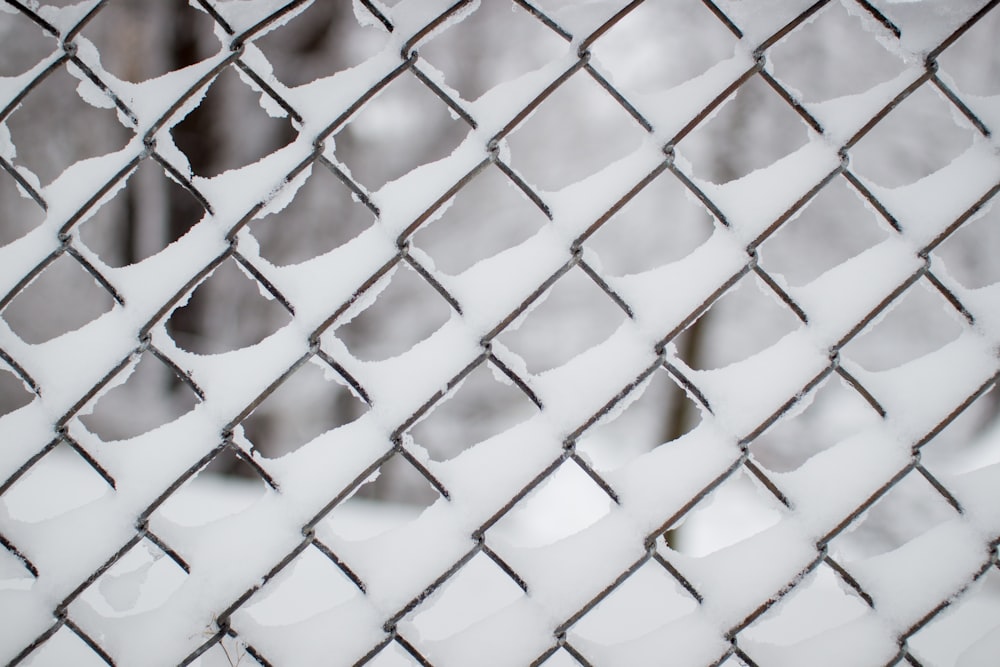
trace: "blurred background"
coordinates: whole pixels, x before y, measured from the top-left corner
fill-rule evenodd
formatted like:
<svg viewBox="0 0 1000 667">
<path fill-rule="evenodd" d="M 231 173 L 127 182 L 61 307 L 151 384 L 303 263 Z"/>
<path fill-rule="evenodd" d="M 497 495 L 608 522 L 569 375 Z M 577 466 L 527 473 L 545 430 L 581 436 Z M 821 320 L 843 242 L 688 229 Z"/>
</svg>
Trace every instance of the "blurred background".
<svg viewBox="0 0 1000 667">
<path fill-rule="evenodd" d="M 602 88 L 582 71 L 564 85 L 509 137 L 510 165 L 544 197 L 593 174 L 639 147 L 647 132 Z M 699 76 L 736 53 L 740 43 L 703 2 L 647 2 L 592 45 L 594 67 L 626 95 L 653 95 Z M 468 126 L 411 73 L 403 73 L 334 135 L 338 165 L 369 194 L 418 166 L 447 156 L 468 134 Z M 94 107 L 77 91 L 81 81 L 63 65 L 0 123 L 0 154 L 32 183 L 47 186 L 71 164 L 121 149 L 133 135 L 112 109 Z M 465 102 L 556 59 L 572 47 L 516 2 L 484 0 L 469 18 L 419 45 L 420 62 Z M 850 3 L 833 2 L 768 52 L 768 70 L 807 104 L 855 95 L 891 80 L 913 65 L 883 46 L 884 39 Z M 79 35 L 97 46 L 103 68 L 123 82 L 141 82 L 210 58 L 221 49 L 211 15 L 181 0 L 112 0 Z M 722 185 L 771 164 L 807 143 L 811 130 L 762 78 L 754 77 L 679 144 L 676 151 L 696 178 Z M 662 174 L 586 242 L 587 257 L 607 277 L 631 275 L 681 259 L 705 241 L 720 223 L 669 173 Z M 299 128 L 287 115 L 269 113 L 237 67 L 229 67 L 213 82 L 200 105 L 170 131 L 195 176 L 208 178 L 249 164 L 294 140 Z M 907 185 L 941 169 L 971 146 L 978 132 L 933 86 L 924 84 L 851 150 L 851 168 L 868 182 L 891 188 Z M 443 273 L 456 276 L 482 259 L 524 241 L 549 223 L 541 211 L 494 169 L 487 169 L 462 190 L 441 218 L 416 233 L 412 243 Z M 896 233 L 839 177 L 759 248 L 761 264 L 791 287 L 800 286 Z M 147 258 L 184 234 L 206 214 L 197 200 L 151 160 L 145 160 L 118 194 L 76 229 L 81 241 L 110 267 L 126 266 Z M 357 65 L 381 50 L 389 36 L 377 21 L 359 22 L 365 11 L 358 3 L 316 2 L 286 25 L 255 40 L 285 87 L 294 88 Z M 331 170 L 317 164 L 289 206 L 248 225 L 266 260 L 279 266 L 301 263 L 341 246 L 375 223 L 375 216 Z M 291 317 L 233 262 L 228 260 L 168 319 L 167 330 L 182 349 L 213 355 L 255 344 L 285 325 Z M 498 340 L 523 360 L 530 374 L 541 374 L 608 338 L 626 316 L 583 272 L 574 270 L 557 283 L 542 305 Z M 714 369 L 748 358 L 800 326 L 794 315 L 750 274 L 677 339 L 679 354 L 692 369 Z M 275 458 L 364 413 L 365 404 L 310 363 L 259 406 L 243 424 L 245 437 L 267 458 Z M 334 331 L 356 359 L 375 362 L 400 354 L 444 324 L 452 314 L 448 303 L 405 265 L 371 307 Z M 482 368 L 409 434 L 434 460 L 443 461 L 537 413 L 523 393 Z M 941 348 L 962 331 L 960 315 L 923 280 L 848 347 L 849 356 L 870 371 L 887 370 Z M 113 300 L 71 257 L 63 256 L 6 306 L 0 316 L 26 343 L 42 343 L 81 326 L 113 307 Z M 611 470 L 696 426 L 699 409 L 664 372 L 621 417 L 588 433 L 579 446 L 600 471 Z M 817 394 L 808 409 L 771 428 L 751 445 L 754 457 L 767 470 L 785 472 L 878 418 L 869 406 L 835 376 Z M 145 360 L 126 383 L 105 395 L 81 424 L 104 441 L 128 439 L 190 411 L 199 398 L 163 365 Z M 1000 11 L 993 11 L 940 57 L 942 76 L 964 94 L 980 99 L 1000 96 Z M 935 250 L 934 263 L 968 288 L 1000 281 L 1000 215 L 994 205 Z M 25 17 L 0 4 L 0 78 L 21 76 L 53 52 L 57 42 Z M 913 534 L 899 516 L 924 514 L 941 498 L 903 485 L 896 513 L 873 514 L 853 534 L 859 552 L 890 550 Z M 933 450 L 957 458 L 982 451 L 984 435 L 996 430 L 1000 392 L 992 391 L 941 434 Z M 0 246 L 15 241 L 42 222 L 45 212 L 0 169 Z M 404 467 L 388 470 L 361 491 L 364 497 L 420 506 L 437 497 L 424 480 Z M 536 4 L 562 25 L 583 25 L 595 15 L 609 16 L 625 2 L 541 0 Z M 0 416 L 33 400 L 19 379 L 0 361 Z M 236 459 L 213 467 L 219 475 L 239 474 Z"/>
</svg>

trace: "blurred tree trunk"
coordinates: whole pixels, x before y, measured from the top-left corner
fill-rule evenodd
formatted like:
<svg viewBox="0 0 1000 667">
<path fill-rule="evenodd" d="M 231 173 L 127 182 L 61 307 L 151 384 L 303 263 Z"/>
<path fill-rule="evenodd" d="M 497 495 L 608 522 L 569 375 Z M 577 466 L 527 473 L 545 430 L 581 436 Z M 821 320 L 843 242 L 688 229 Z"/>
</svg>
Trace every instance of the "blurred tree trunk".
<svg viewBox="0 0 1000 667">
<path fill-rule="evenodd" d="M 729 122 L 713 136 L 709 177 L 713 183 L 723 184 L 740 176 L 739 162 L 748 118 L 753 109 L 753 100 L 744 95 L 738 95 L 727 103 L 734 112 L 728 115 Z M 710 352 L 706 345 L 709 332 L 718 317 L 708 309 L 677 338 L 677 354 L 691 368 L 704 368 L 710 361 Z M 663 442 L 669 442 L 682 436 L 694 426 L 698 417 L 696 405 L 684 396 L 678 395 L 677 400 L 666 410 L 663 431 Z M 677 549 L 683 541 L 682 528 L 667 531 L 664 537 L 668 546 Z"/>
<path fill-rule="evenodd" d="M 174 141 L 188 157 L 193 173 L 208 174 L 216 162 L 220 143 L 214 121 L 217 111 L 211 97 L 206 97 L 199 106 L 172 130 Z M 172 27 L 167 47 L 171 70 L 176 70 L 199 62 L 204 56 L 195 24 L 199 14 L 181 3 L 171 3 L 169 20 Z M 187 232 L 202 216 L 199 205 L 191 198 L 170 197 L 167 203 L 167 233 L 169 238 L 178 238 Z M 171 318 L 173 329 L 193 337 L 203 333 L 205 326 L 203 308 L 200 301 L 192 300 L 186 306 L 175 311 Z"/>
<path fill-rule="evenodd" d="M 712 314 L 707 311 L 677 338 L 678 356 L 683 359 L 692 367 L 696 368 L 702 365 L 704 361 L 704 352 L 705 332 L 709 329 L 708 324 Z M 662 442 L 670 442 L 682 436 L 695 425 L 697 417 L 697 408 L 693 402 L 678 394 L 678 398 L 667 410 L 663 431 Z"/>
<path fill-rule="evenodd" d="M 677 391 L 675 400 L 665 411 L 662 442 L 668 443 L 684 435 L 694 426 L 698 418 L 696 405 L 682 393 Z M 708 310 L 677 338 L 678 355 L 692 368 L 697 368 L 703 365 L 705 358 L 705 347 L 706 333 L 709 328 L 709 320 L 713 318 L 709 310 Z M 682 542 L 681 527 L 666 532 L 664 538 L 668 547 L 677 549 Z"/>
</svg>

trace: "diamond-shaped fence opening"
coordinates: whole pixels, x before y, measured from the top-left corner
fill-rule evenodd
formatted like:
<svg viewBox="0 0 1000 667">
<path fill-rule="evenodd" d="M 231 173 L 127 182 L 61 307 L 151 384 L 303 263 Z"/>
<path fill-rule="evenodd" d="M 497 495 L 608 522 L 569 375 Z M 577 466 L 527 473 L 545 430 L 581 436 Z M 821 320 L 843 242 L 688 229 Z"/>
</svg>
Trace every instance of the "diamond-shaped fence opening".
<svg viewBox="0 0 1000 667">
<path fill-rule="evenodd" d="M 102 262 L 110 267 L 118 268 L 136 263 L 157 253 L 184 234 L 202 218 L 205 211 L 195 195 L 167 174 L 160 164 L 153 160 L 143 160 L 113 197 L 90 215 L 78 227 L 81 244 L 98 257 L 87 255 L 92 262 Z"/>
<path fill-rule="evenodd" d="M 370 227 L 375 218 L 374 213 L 358 199 L 336 170 L 322 163 L 313 166 L 312 172 L 291 203 L 283 209 L 253 220 L 248 227 L 260 247 L 259 252 L 261 259 L 278 266 L 302 263 L 328 253 L 348 242 Z"/>
<path fill-rule="evenodd" d="M 6 304 L 0 316 L 16 335 L 29 344 L 43 343 L 69 331 L 77 329 L 112 309 L 115 302 L 111 295 L 90 275 L 81 263 L 68 253 L 63 253 L 46 266 L 38 275 Z"/>
<path fill-rule="evenodd" d="M 209 177 L 256 162 L 262 157 L 274 152 L 294 139 L 295 133 L 287 117 L 274 118 L 262 101 L 258 103 L 261 94 L 254 91 L 236 66 L 230 66 L 219 72 L 208 88 L 197 107 L 172 128 L 172 136 L 180 151 L 188 157 L 194 174 Z M 231 114 L 240 115 L 240 121 L 235 123 L 229 119 Z"/>
<path fill-rule="evenodd" d="M 561 2 L 556 0 L 163 2 L 0 2 L 0 663 L 11 665 L 473 665 L 763 667 L 773 665 L 994 666 L 1000 649 L 1000 315 L 996 265 L 1000 193 L 998 1 L 794 0 L 765 6 L 733 0 Z"/>
<path fill-rule="evenodd" d="M 459 274 L 480 261 L 520 244 L 538 232 L 547 220 L 545 214 L 498 168 L 489 167 L 481 171 L 461 189 L 434 224 L 421 227 L 413 237 L 413 245 L 431 257 L 428 263 L 449 276 Z"/>
<path fill-rule="evenodd" d="M 11 161 L 36 177 L 42 184 L 49 184 L 68 167 L 76 162 L 122 149 L 128 136 L 115 119 L 115 113 L 104 104 L 97 108 L 84 100 L 92 95 L 102 97 L 100 90 L 92 88 L 81 71 L 72 63 L 60 63 L 56 61 L 42 71 L 33 82 L 31 93 L 3 111 L 4 122 L 16 154 Z M 46 112 L 54 106 L 65 108 L 65 118 L 58 119 Z"/>
<path fill-rule="evenodd" d="M 419 47 L 420 56 L 431 66 L 442 71 L 445 81 L 462 99 L 472 102 L 494 88 L 544 65 L 564 54 L 569 47 L 566 36 L 540 20 L 527 3 L 484 3 L 482 7 L 467 18 L 454 30 L 443 31 Z M 466 58 L 455 59 L 454 54 L 463 51 L 481 54 Z"/>
<path fill-rule="evenodd" d="M 585 68 L 571 74 L 557 89 L 542 100 L 532 115 L 512 132 L 507 140 L 511 155 L 511 166 L 529 183 L 545 191 L 558 190 L 600 172 L 610 164 L 634 152 L 647 133 Z M 579 115 L 572 124 L 566 122 L 566 110 Z"/>
</svg>

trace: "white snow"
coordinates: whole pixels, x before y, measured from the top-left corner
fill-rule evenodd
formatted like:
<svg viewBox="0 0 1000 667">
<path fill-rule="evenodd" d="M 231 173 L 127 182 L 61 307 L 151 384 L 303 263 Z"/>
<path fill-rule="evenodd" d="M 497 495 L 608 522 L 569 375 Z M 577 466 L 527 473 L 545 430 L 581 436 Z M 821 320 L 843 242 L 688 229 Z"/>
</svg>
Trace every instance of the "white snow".
<svg viewBox="0 0 1000 667">
<path fill-rule="evenodd" d="M 262 241 L 245 225 L 235 236 L 235 247 L 295 308 L 291 321 L 256 344 L 209 356 L 183 350 L 164 324 L 193 294 L 193 280 L 230 251 L 229 235 L 249 218 L 283 212 L 313 175 L 316 149 L 350 173 L 349 142 L 365 142 L 365 131 L 335 122 L 387 75 L 412 76 L 400 58 L 460 23 L 481 5 L 471 1 L 413 42 L 454 0 L 404 0 L 379 8 L 395 26 L 377 54 L 352 67 L 294 88 L 280 83 L 264 49 L 248 43 L 242 60 L 303 116 L 297 139 L 248 165 L 208 178 L 196 175 L 169 132 L 200 103 L 211 81 L 197 82 L 233 55 L 220 26 L 218 50 L 194 65 L 136 84 L 105 72 L 95 43 L 76 37 L 78 55 L 136 115 L 118 118 L 133 135 L 123 150 L 74 162 L 40 192 L 48 204 L 44 223 L 0 249 L 0 297 L 61 248 L 57 232 L 77 215 L 67 242 L 83 247 L 80 227 L 129 184 L 124 165 L 149 156 L 142 137 L 155 126 L 156 153 L 187 177 L 213 208 L 182 237 L 145 261 L 114 269 L 87 247 L 80 251 L 121 293 L 124 303 L 74 330 L 40 344 L 27 344 L 0 318 L 0 347 L 42 388 L 29 404 L 0 417 L 0 482 L 47 448 L 0 496 L 0 532 L 37 570 L 37 577 L 8 549 L 0 548 L 0 661 L 7 661 L 57 622 L 52 611 L 70 595 L 67 616 L 121 665 L 178 663 L 217 632 L 221 613 L 240 599 L 229 621 L 236 634 L 192 664 L 240 663 L 249 642 L 274 664 L 353 664 L 384 640 L 390 641 L 369 664 L 386 667 L 414 664 L 404 641 L 441 666 L 528 664 L 556 644 L 555 629 L 594 665 L 713 665 L 731 648 L 727 633 L 760 665 L 884 665 L 898 653 L 897 637 L 946 601 L 951 606 L 907 642 L 926 664 L 984 667 L 1000 652 L 995 544 L 1000 528 L 1000 421 L 951 455 L 923 460 L 962 508 L 930 528 L 877 556 L 838 550 L 891 478 L 917 474 L 914 447 L 1000 371 L 1000 287 L 965 289 L 938 260 L 919 256 L 1000 181 L 1000 161 L 993 140 L 981 136 L 942 169 L 899 189 L 865 183 L 903 229 L 803 285 L 785 288 L 809 319 L 747 359 L 719 367 L 681 359 L 680 338 L 656 347 L 764 260 L 751 251 L 812 188 L 841 168 L 840 146 L 924 70 L 918 64 L 864 93 L 808 105 L 826 130 L 789 155 L 726 184 L 690 177 L 724 216 L 707 240 L 681 259 L 637 273 L 609 277 L 587 241 L 576 256 L 570 246 L 638 182 L 673 159 L 661 149 L 727 87 L 754 68 L 753 50 L 813 3 L 718 1 L 744 34 L 732 57 L 676 87 L 627 96 L 654 127 L 638 149 L 558 192 L 539 192 L 553 218 L 528 238 L 451 276 L 437 269 L 430 253 L 414 246 L 411 253 L 460 305 L 443 325 L 395 357 L 367 362 L 350 353 L 346 324 L 371 306 L 399 272 L 399 242 L 419 225 L 432 226 L 454 203 L 451 188 L 491 157 L 488 143 L 559 77 L 579 66 L 576 47 L 620 8 L 612 2 L 540 2 L 574 37 L 554 59 L 463 104 L 478 123 L 449 155 L 416 168 L 371 193 L 379 220 L 352 240 L 304 262 L 279 267 L 263 258 Z M 516 329 L 549 296 L 539 286 L 583 257 L 635 313 L 605 339 L 544 373 L 533 374 L 515 350 L 483 336 Z M 318 345 L 363 386 L 372 402 L 364 414 L 280 456 L 250 448 L 248 413 L 296 363 L 318 363 L 310 338 L 323 326 Z M 543 405 L 537 414 L 439 463 L 409 435 L 462 371 L 491 353 L 505 361 Z M 953 341 L 897 367 L 870 371 L 853 360 L 849 342 L 834 361 L 829 354 L 893 293 L 929 267 L 974 315 Z M 786 472 L 770 472 L 740 443 L 777 419 L 796 420 L 833 375 L 838 362 L 887 412 Z M 652 384 L 636 380 L 667 360 L 697 387 L 701 422 L 685 435 L 633 457 L 602 456 L 596 481 L 574 439 L 622 415 Z M 153 344 L 205 392 L 188 413 L 133 438 L 105 442 L 80 421 L 108 391 L 128 380 L 145 348 L 136 336 L 146 329 Z M 903 37 L 890 47 L 915 64 L 979 8 L 972 0 L 949 3 L 884 2 Z M 351 483 L 382 474 L 372 464 L 402 447 L 449 491 L 420 506 L 359 498 Z M 193 470 L 229 437 L 231 446 L 268 472 L 276 488 Z M 87 665 L 102 662 L 66 624 L 23 663 Z M 238 35 L 288 4 L 280 0 L 212 2 Z M 37 11 L 64 35 L 96 4 L 83 2 Z M 54 53 L 18 75 L 0 77 L 0 109 L 58 56 Z M 82 100 L 107 109 L 112 100 L 73 66 Z M 458 100 L 452 69 L 418 60 L 423 72 Z M 988 124 L 1000 117 L 998 97 L 967 97 Z M 870 607 L 823 558 L 830 553 L 875 601 Z M 66 434 L 114 480 L 113 486 L 52 429 L 66 418 Z M 17 138 L 0 124 L 0 156 L 15 160 Z M 279 29 L 313 4 L 306 1 L 251 37 Z M 693 175 L 683 137 L 671 166 Z M 381 26 L 363 5 L 352 3 L 358 23 Z M 543 664 L 574 665 L 567 645 Z M 272 116 L 286 113 L 252 83 Z M 521 165 L 502 138 L 495 155 Z M 16 168 L 34 186 L 39 179 L 19 163 Z M 605 452 L 630 445 L 602 440 Z M 756 464 L 775 489 L 752 475 Z M 166 118 L 175 100 L 193 94 Z"/>
</svg>

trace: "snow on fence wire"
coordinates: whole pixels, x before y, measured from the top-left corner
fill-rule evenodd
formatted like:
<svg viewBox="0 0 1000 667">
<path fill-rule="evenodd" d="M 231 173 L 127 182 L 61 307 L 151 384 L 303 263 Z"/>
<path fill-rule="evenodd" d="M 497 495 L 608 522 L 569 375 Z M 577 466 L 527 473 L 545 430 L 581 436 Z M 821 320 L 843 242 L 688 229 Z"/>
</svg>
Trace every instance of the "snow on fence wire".
<svg viewBox="0 0 1000 667">
<path fill-rule="evenodd" d="M 193 0 L 222 43 L 214 56 L 135 84 L 109 73 L 85 30 L 123 7 L 106 0 L 57 7 L 7 0 L 0 7 L 16 30 L 37 29 L 48 52 L 32 68 L 0 79 L 0 175 L 45 215 L 41 223 L 0 248 L 0 361 L 32 395 L 0 419 L 0 660 L 6 664 L 515 665 L 988 665 L 1000 652 L 997 605 L 1000 478 L 996 465 L 935 469 L 929 456 L 943 432 L 996 384 L 1000 335 L 998 285 L 967 288 L 936 254 L 959 230 L 983 219 L 1000 187 L 1000 159 L 989 129 L 1000 122 L 997 99 L 961 93 L 938 60 L 999 3 L 909 3 L 857 0 L 757 4 L 724 0 L 690 3 L 731 35 L 736 54 L 664 93 L 639 93 L 613 83 L 597 47 L 655 0 L 568 6 L 545 2 L 355 1 L 353 20 L 384 35 L 384 46 L 352 67 L 301 86 L 284 85 L 270 65 L 262 38 L 318 8 L 303 2 Z M 635 149 L 564 189 L 542 190 L 519 167 L 509 139 L 565 85 L 590 82 L 644 134 Z M 340 153 L 342 131 L 386 89 L 405 79 L 432 93 L 465 128 L 457 149 L 371 191 L 355 177 Z M 46 185 L 20 161 L 8 119 L 53 75 L 66 71 L 87 104 L 113 109 L 131 137 L 121 150 L 76 162 Z M 272 115 L 292 119 L 295 139 L 250 164 L 209 178 L 197 175 L 171 133 L 223 73 L 235 71 Z M 862 35 L 901 63 L 898 76 L 855 95 L 818 104 L 783 82 L 768 60 L 773 49 L 829 12 L 840 12 L 863 27 Z M 720 185 L 699 176 L 686 156 L 687 139 L 715 117 L 741 88 L 760 82 L 809 130 L 808 141 L 787 156 Z M 500 3 L 565 44 L 551 60 L 470 100 L 421 54 L 422 48 Z M 885 188 L 854 172 L 851 152 L 911 97 L 931 89 L 955 122 L 976 135 L 962 154 L 911 186 Z M 197 200 L 200 221 L 164 249 L 121 267 L 104 261 L 80 228 L 151 163 Z M 417 241 L 484 173 L 500 177 L 546 218 L 535 233 L 461 272 L 445 274 Z M 714 220 L 710 233 L 682 257 L 624 277 L 606 270 L 590 242 L 647 189 L 667 179 Z M 195 354 L 177 344 L 166 323 L 225 263 L 233 263 L 289 315 L 289 323 L 251 346 L 220 354 Z M 375 219 L 344 245 L 302 263 L 279 265 L 264 258 L 252 222 L 280 213 L 320 173 L 332 174 Z M 504 340 L 569 276 L 584 277 L 623 318 L 611 335 L 549 371 L 537 373 Z M 881 225 L 884 238 L 798 286 L 767 265 L 766 244 L 834 186 L 865 202 L 852 225 Z M 361 416 L 281 457 L 257 452 L 244 424 L 283 385 L 312 366 L 364 403 Z M 680 349 L 683 336 L 741 282 L 755 282 L 796 320 L 793 329 L 755 355 L 715 369 L 699 369 Z M 450 457 L 432 457 L 413 431 L 482 368 L 533 405 L 531 417 Z M 341 327 L 376 304 L 380 292 L 403 275 L 417 276 L 451 312 L 444 325 L 402 353 L 380 361 L 359 360 L 341 339 Z M 78 263 L 115 302 L 105 314 L 47 342 L 27 343 L 8 322 L 10 309 L 56 262 Z M 198 404 L 172 421 L 129 439 L 102 438 L 88 428 L 87 415 L 145 359 L 167 366 Z M 873 372 L 851 359 L 850 344 L 920 288 L 961 324 L 954 339 L 901 366 Z M 582 446 L 589 434 L 628 415 L 654 381 L 665 380 L 698 406 L 702 422 L 684 435 L 614 466 Z M 808 431 L 794 440 L 809 456 L 780 472 L 764 464 L 755 448 L 770 432 L 801 417 L 824 388 L 836 385 L 865 407 L 863 427 L 816 451 Z M 362 486 L 393 461 L 433 488 L 436 501 L 389 532 L 338 529 L 335 519 Z M 837 545 L 905 485 L 915 485 L 935 520 L 883 554 L 854 558 Z M 686 526 L 738 480 L 751 480 L 757 493 L 736 502 L 766 504 L 773 519 L 750 530 L 737 511 L 733 537 L 707 555 L 684 551 Z M 219 496 L 190 494 L 224 455 L 251 470 L 268 489 L 235 514 L 210 508 Z M 596 514 L 553 535 L 525 537 L 523 527 L 544 503 L 600 506 Z M 96 492 L 79 497 L 61 472 L 68 453 Z M 378 523 L 383 510 L 372 500 L 360 522 Z M 571 126 L 590 112 L 578 107 L 560 117 Z M 557 326 L 532 334 L 563 344 Z M 404 106 L 385 128 L 417 112 Z M 576 521 L 571 510 L 552 525 Z"/>
</svg>

